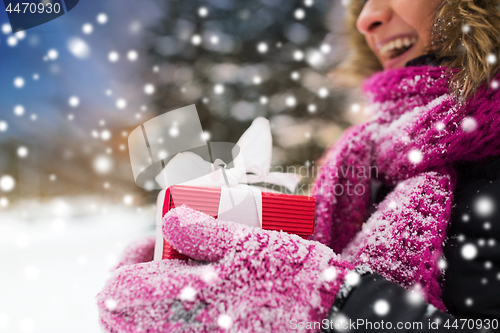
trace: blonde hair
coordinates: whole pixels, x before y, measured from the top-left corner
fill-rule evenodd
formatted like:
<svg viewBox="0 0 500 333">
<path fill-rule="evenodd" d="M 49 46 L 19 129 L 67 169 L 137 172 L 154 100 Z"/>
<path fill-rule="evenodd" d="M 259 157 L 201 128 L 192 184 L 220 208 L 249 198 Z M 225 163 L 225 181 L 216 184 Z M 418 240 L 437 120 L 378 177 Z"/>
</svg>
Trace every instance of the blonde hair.
<svg viewBox="0 0 500 333">
<path fill-rule="evenodd" d="M 499 54 L 500 50 L 500 0 L 443 0 L 437 8 L 433 26 L 430 31 L 432 42 L 424 52 L 428 52 L 432 48 L 439 58 L 447 59 L 441 65 L 451 68 L 461 68 L 458 72 L 451 77 L 450 88 L 457 98 L 466 99 L 478 89 L 485 82 L 489 83 L 500 70 Z M 333 80 L 349 86 L 359 85 L 363 79 L 376 72 L 383 70 L 382 66 L 367 44 L 364 36 L 356 29 L 356 21 L 364 5 L 364 1 L 358 0 L 351 0 L 347 9 L 346 24 L 350 53 L 340 65 L 332 71 L 333 76 L 340 76 L 341 79 Z"/>
</svg>

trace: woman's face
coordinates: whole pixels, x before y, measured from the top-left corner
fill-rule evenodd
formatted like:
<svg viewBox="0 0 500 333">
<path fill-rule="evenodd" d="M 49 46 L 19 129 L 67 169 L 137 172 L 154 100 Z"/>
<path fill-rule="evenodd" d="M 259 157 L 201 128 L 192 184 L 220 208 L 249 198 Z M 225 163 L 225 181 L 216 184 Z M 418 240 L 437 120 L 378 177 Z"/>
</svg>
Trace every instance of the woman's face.
<svg viewBox="0 0 500 333">
<path fill-rule="evenodd" d="M 430 34 L 430 30 L 434 21 L 434 13 L 441 0 L 367 0 L 357 20 L 357 28 L 364 36 L 369 46 L 379 60 L 384 69 L 399 68 L 405 66 L 406 62 L 419 56 L 424 54 L 424 48 L 430 45 L 431 38 Z"/>
</svg>

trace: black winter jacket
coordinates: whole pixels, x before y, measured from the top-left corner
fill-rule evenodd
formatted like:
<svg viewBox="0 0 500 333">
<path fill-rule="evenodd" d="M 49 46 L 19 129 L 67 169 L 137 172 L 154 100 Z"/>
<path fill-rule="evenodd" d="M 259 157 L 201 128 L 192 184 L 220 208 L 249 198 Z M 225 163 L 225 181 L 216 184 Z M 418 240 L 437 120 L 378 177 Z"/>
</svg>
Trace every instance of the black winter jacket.
<svg viewBox="0 0 500 333">
<path fill-rule="evenodd" d="M 500 332 L 500 156 L 479 162 L 463 162 L 455 165 L 458 175 L 457 186 L 454 192 L 454 202 L 451 219 L 447 231 L 448 238 L 443 248 L 443 258 L 440 262 L 440 266 L 443 271 L 441 283 L 444 303 L 449 312 L 444 313 L 427 304 L 411 302 L 410 293 L 398 285 L 387 280 L 378 274 L 364 274 L 358 285 L 346 295 L 338 296 L 327 319 L 322 322 L 323 332 L 379 332 L 383 331 L 402 332 Z M 408 62 L 406 66 L 439 63 L 435 55 L 426 55 Z M 379 203 L 391 189 L 381 186 L 372 194 L 374 203 Z"/>
</svg>

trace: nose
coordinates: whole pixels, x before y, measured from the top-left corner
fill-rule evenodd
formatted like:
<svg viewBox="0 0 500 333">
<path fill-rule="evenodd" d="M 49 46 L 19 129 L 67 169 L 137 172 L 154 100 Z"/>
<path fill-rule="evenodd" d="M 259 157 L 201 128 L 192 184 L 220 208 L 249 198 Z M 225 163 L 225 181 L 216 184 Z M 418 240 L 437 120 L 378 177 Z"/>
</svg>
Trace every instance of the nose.
<svg viewBox="0 0 500 333">
<path fill-rule="evenodd" d="M 391 0 L 368 0 L 364 6 L 357 20 L 356 25 L 358 31 L 364 35 L 367 35 L 374 32 L 378 27 L 383 25 L 387 23 L 392 18 Z"/>
</svg>

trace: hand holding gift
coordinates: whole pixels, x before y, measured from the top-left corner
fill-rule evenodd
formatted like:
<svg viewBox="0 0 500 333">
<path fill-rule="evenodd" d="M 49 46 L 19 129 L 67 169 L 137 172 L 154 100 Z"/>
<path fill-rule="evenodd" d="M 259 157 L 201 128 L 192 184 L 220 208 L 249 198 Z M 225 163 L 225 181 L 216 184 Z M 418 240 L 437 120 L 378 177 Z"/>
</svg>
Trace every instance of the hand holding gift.
<svg viewBox="0 0 500 333">
<path fill-rule="evenodd" d="M 255 119 L 236 144 L 224 142 L 203 142 L 201 126 L 194 105 L 168 112 L 145 123 L 133 131 L 129 138 L 130 154 L 136 183 L 140 186 L 155 184 L 163 189 L 158 195 L 156 219 L 157 236 L 154 260 L 169 259 L 188 259 L 170 245 L 161 234 L 162 217 L 171 209 L 183 204 L 216 218 L 271 230 L 280 230 L 300 235 L 305 238 L 313 233 L 315 201 L 312 197 L 271 193 L 268 189 L 247 184 L 269 184 L 292 193 L 302 177 L 293 173 L 270 172 L 272 152 L 272 139 L 269 121 L 261 117 Z"/>
<path fill-rule="evenodd" d="M 288 332 L 302 322 L 321 322 L 326 316 L 347 273 L 355 267 L 343 260 L 327 247 L 317 242 L 305 240 L 297 236 L 281 232 L 265 230 L 219 220 L 182 205 L 170 211 L 164 218 L 163 232 L 165 237 L 173 246 L 197 261 L 164 260 L 123 266 L 114 272 L 97 298 L 102 325 L 110 332 Z"/>
</svg>

